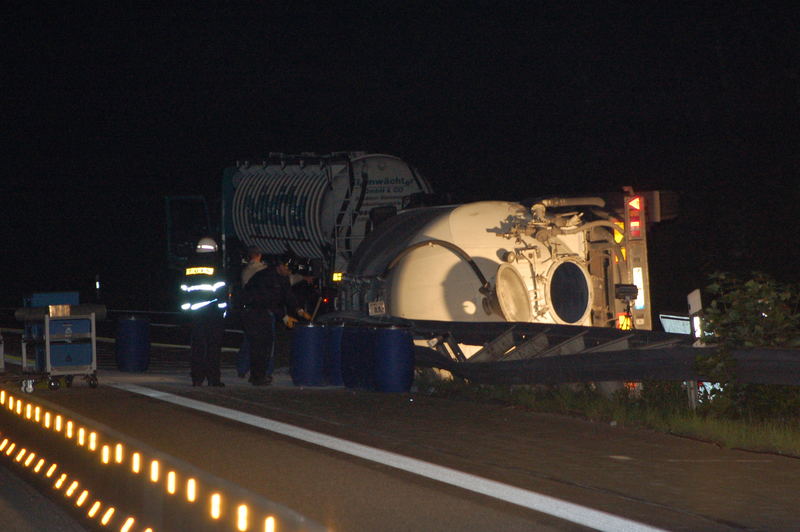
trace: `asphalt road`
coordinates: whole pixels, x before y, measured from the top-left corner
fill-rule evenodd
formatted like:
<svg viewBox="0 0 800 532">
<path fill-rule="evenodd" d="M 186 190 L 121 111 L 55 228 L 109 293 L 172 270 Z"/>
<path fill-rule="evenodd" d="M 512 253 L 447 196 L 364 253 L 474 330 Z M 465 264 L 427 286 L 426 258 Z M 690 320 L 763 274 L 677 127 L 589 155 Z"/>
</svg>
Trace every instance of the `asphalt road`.
<svg viewBox="0 0 800 532">
<path fill-rule="evenodd" d="M 227 372 L 227 388 L 191 388 L 186 374 L 125 374 L 102 371 L 98 390 L 81 384 L 57 391 L 37 390 L 33 394 L 114 428 L 239 485 L 285 505 L 335 530 L 570 530 L 584 527 L 495 497 L 491 497 L 370 460 L 304 442 L 238 422 L 116 388 L 114 384 L 136 383 L 151 389 L 282 422 L 434 464 L 655 527 L 672 530 L 789 530 L 800 521 L 800 510 L 796 504 L 800 483 L 800 460 L 722 449 L 717 446 L 661 434 L 502 407 L 433 398 L 420 394 L 382 394 L 335 389 L 295 389 L 284 374 L 272 388 L 254 388 Z"/>
<path fill-rule="evenodd" d="M 44 531 L 59 532 L 84 532 L 88 530 L 79 523 L 66 511 L 58 504 L 37 490 L 0 463 L 0 529 L 10 532 L 40 532 Z"/>
<path fill-rule="evenodd" d="M 669 530 L 794 530 L 800 521 L 797 494 L 800 490 L 800 459 L 718 448 L 714 445 L 643 430 L 600 424 L 560 416 L 537 414 L 503 406 L 433 398 L 421 393 L 383 394 L 332 388 L 295 388 L 285 373 L 279 374 L 274 386 L 256 389 L 234 375 L 232 351 L 225 355 L 223 378 L 226 388 L 191 388 L 185 349 L 156 349 L 152 367 L 147 373 L 122 373 L 114 370 L 112 345 L 99 344 L 100 387 L 92 390 L 81 381 L 56 391 L 39 388 L 32 395 L 96 421 L 303 514 L 333 530 L 573 530 L 596 526 L 577 517 L 577 513 L 599 511 L 631 522 Z M 133 384 L 164 394 L 298 427 L 348 442 L 349 450 L 334 449 L 212 414 L 119 388 Z M 517 491 L 573 503 L 576 516 L 555 517 L 546 507 L 526 505 L 513 497 Z M 436 467 L 400 470 L 370 455 L 366 448 L 393 453 Z M 485 479 L 502 487 L 489 497 L 480 491 Z M 465 482 L 449 482 L 448 472 L 473 475 Z M 18 391 L 9 380 L 5 389 Z"/>
</svg>

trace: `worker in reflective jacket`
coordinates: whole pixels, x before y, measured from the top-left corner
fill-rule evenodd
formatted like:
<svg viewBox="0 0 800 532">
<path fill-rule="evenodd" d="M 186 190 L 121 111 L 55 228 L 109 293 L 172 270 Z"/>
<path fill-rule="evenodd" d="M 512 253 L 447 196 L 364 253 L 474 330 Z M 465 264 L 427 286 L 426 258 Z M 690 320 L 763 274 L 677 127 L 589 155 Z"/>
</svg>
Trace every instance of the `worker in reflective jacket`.
<svg viewBox="0 0 800 532">
<path fill-rule="evenodd" d="M 191 316 L 192 321 L 190 366 L 193 386 L 201 386 L 206 379 L 209 386 L 225 386 L 220 379 L 220 360 L 224 326 L 224 317 L 227 306 L 227 286 L 219 266 L 218 247 L 215 241 L 209 237 L 204 237 L 198 243 L 193 257 L 185 271 L 184 281 L 181 287 L 183 298 L 181 309 Z"/>
</svg>

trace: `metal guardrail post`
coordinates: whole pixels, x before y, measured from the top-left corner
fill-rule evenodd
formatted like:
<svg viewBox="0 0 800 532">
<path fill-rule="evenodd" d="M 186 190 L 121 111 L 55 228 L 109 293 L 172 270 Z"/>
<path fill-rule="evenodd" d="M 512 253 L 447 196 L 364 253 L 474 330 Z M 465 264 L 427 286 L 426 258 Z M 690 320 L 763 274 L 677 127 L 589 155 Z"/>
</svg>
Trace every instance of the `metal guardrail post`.
<svg viewBox="0 0 800 532">
<path fill-rule="evenodd" d="M 686 382 L 687 392 L 689 408 L 693 411 L 696 411 L 698 404 L 698 381 L 691 380 Z"/>
</svg>

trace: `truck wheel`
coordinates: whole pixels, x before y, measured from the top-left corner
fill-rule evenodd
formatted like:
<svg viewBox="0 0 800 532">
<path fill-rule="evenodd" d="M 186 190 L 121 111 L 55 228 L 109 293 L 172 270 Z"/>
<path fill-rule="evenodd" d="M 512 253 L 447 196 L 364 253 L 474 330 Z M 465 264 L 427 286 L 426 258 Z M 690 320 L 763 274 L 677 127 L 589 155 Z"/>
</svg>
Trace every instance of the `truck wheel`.
<svg viewBox="0 0 800 532">
<path fill-rule="evenodd" d="M 56 378 L 50 378 L 48 382 L 48 388 L 51 390 L 58 390 L 60 387 L 60 383 L 58 379 Z"/>
<path fill-rule="evenodd" d="M 98 380 L 96 376 L 90 376 L 88 380 L 88 385 L 92 388 L 97 388 L 98 386 Z"/>
</svg>

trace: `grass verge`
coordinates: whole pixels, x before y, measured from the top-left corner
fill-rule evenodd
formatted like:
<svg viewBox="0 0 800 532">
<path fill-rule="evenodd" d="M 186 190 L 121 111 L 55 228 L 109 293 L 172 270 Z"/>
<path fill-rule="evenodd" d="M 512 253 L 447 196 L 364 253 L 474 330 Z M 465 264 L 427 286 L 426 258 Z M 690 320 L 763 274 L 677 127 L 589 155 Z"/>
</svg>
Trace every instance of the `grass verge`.
<svg viewBox="0 0 800 532">
<path fill-rule="evenodd" d="M 440 397 L 506 405 L 537 412 L 575 416 L 592 421 L 648 429 L 716 444 L 722 447 L 777 454 L 800 459 L 800 412 L 796 420 L 774 420 L 725 419 L 705 412 L 702 403 L 695 412 L 689 409 L 686 392 L 679 383 L 645 383 L 638 388 L 621 388 L 610 395 L 591 385 L 530 386 L 475 385 L 456 379 L 451 380 L 438 378 L 431 373 L 424 372 L 415 379 L 418 392 Z"/>
</svg>

